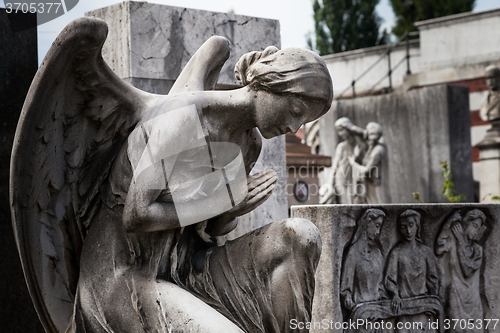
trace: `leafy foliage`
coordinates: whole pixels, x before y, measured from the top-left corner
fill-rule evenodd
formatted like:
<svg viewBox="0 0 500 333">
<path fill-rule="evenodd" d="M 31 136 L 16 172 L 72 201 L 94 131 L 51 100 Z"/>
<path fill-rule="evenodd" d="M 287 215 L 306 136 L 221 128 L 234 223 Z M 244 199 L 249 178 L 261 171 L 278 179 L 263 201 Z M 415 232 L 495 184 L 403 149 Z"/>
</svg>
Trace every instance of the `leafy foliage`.
<svg viewBox="0 0 500 333">
<path fill-rule="evenodd" d="M 396 23 L 392 30 L 392 33 L 397 36 L 401 36 L 407 31 L 415 31 L 414 22 L 460 13 L 471 11 L 474 6 L 475 0 L 394 0 L 390 0 L 396 19 Z"/>
<path fill-rule="evenodd" d="M 443 168 L 442 174 L 444 178 L 445 181 L 442 190 L 442 195 L 447 198 L 452 203 L 458 203 L 466 199 L 465 195 L 456 193 L 454 182 L 452 180 L 452 173 L 450 169 L 448 168 L 447 161 L 440 163 Z"/>
<path fill-rule="evenodd" d="M 442 174 L 444 178 L 444 184 L 442 188 L 442 195 L 448 199 L 452 203 L 458 203 L 466 199 L 465 194 L 460 194 L 456 192 L 454 183 L 452 179 L 452 171 L 448 168 L 447 161 L 440 162 L 443 169 Z M 422 203 L 428 203 L 428 200 L 421 200 L 419 191 L 412 194 L 414 199 Z M 494 195 L 493 200 L 500 200 L 500 197 Z"/>
<path fill-rule="evenodd" d="M 380 27 L 383 19 L 376 13 L 375 8 L 380 0 L 314 0 L 313 4 L 316 38 L 316 49 L 322 55 L 385 44 L 389 41 L 389 35 L 386 30 L 379 34 Z M 308 43 L 311 48 L 313 43 L 310 39 Z"/>
<path fill-rule="evenodd" d="M 491 196 L 491 200 L 494 201 L 500 201 L 500 196 L 496 195 L 492 195 L 492 193 L 490 193 L 486 195 L 482 198 L 482 201 L 485 201 L 487 197 Z"/>
</svg>

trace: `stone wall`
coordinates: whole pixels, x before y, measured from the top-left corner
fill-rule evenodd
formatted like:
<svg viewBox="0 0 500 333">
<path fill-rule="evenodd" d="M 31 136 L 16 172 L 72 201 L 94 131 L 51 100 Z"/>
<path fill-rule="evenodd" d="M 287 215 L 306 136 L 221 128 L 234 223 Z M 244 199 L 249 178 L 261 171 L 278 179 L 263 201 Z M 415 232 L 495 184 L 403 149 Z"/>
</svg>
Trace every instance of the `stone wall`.
<svg viewBox="0 0 500 333">
<path fill-rule="evenodd" d="M 486 323 L 483 319 L 500 319 L 500 300 L 498 296 L 500 264 L 500 243 L 496 241 L 500 236 L 498 221 L 500 217 L 500 205 L 486 204 L 423 204 L 399 205 L 346 205 L 292 206 L 292 217 L 304 218 L 313 222 L 320 230 L 323 247 L 316 277 L 312 324 L 327 319 L 328 329 L 317 327 L 310 332 L 342 332 L 342 329 L 335 329 L 335 323 L 348 322 L 349 318 L 361 318 L 371 311 L 373 318 L 394 324 L 400 321 L 415 300 L 420 309 L 405 318 L 411 322 L 416 321 L 415 315 L 431 309 L 436 314 L 428 317 L 433 323 L 442 313 L 440 325 L 444 325 L 452 319 L 468 320 L 473 318 L 475 326 L 479 319 L 484 327 Z M 391 305 L 392 295 L 387 281 L 394 268 L 390 266 L 394 259 L 399 265 L 399 282 L 395 285 L 403 293 L 404 284 L 408 283 L 417 290 L 422 281 L 418 274 L 423 274 L 426 285 L 418 297 L 403 297 L 399 315 L 392 313 Z M 417 248 L 408 256 L 401 255 L 401 249 L 406 243 L 398 217 L 410 208 L 421 215 L 418 235 L 421 241 L 416 240 Z M 362 235 L 367 228 L 358 233 L 357 226 L 363 226 L 362 216 L 368 209 L 379 209 L 386 215 L 381 225 L 379 236 L 368 246 Z M 466 217 L 474 211 L 480 211 L 486 218 L 485 223 L 479 226 L 473 240 L 468 239 L 468 223 Z M 344 296 L 350 281 L 357 285 L 352 287 L 353 293 L 364 294 L 366 299 L 356 303 L 356 307 L 350 311 L 346 309 Z M 452 230 L 455 223 L 461 224 L 468 251 L 467 257 L 457 253 L 460 249 Z M 370 290 L 369 284 L 381 280 L 382 287 L 378 290 Z M 461 273 L 462 267 L 473 262 L 466 274 Z M 492 323 L 487 331 L 494 332 L 500 327 L 498 321 L 495 330 Z M 377 295 L 376 299 L 368 299 L 371 292 Z M 370 273 L 363 273 L 363 268 L 368 268 Z M 469 310 L 469 315 L 465 315 L 464 308 Z M 367 252 L 359 251 L 365 248 Z M 406 265 L 406 270 L 400 268 Z"/>
<path fill-rule="evenodd" d="M 384 190 L 389 191 L 393 203 L 416 202 L 411 193 L 419 191 L 421 199 L 431 202 L 447 202 L 440 192 L 445 181 L 441 174 L 442 170 L 441 161 L 449 161 L 457 192 L 465 194 L 468 202 L 474 201 L 472 171 L 472 157 L 470 141 L 470 117 L 468 95 L 468 88 L 442 85 L 423 88 L 407 92 L 399 92 L 380 96 L 359 98 L 352 100 L 338 100 L 333 102 L 331 110 L 320 120 L 321 154 L 333 156 L 339 139 L 334 127 L 335 121 L 341 117 L 348 117 L 354 124 L 364 128 L 368 122 L 374 121 L 382 125 L 384 129 L 383 135 L 387 146 L 389 179 L 382 179 Z"/>
<path fill-rule="evenodd" d="M 32 80 L 38 67 L 37 52 L 37 28 L 32 28 L 18 32 L 13 32 L 5 9 L 0 8 L 0 140 L 0 249 L 2 255 L 2 264 L 0 270 L 0 327 L 2 332 L 44 332 L 38 319 L 26 286 L 14 237 L 12 226 L 9 202 L 9 177 L 11 149 L 18 120 L 24 101 Z M 16 21 L 21 26 L 35 26 L 36 19 L 34 15 L 18 14 Z"/>
</svg>

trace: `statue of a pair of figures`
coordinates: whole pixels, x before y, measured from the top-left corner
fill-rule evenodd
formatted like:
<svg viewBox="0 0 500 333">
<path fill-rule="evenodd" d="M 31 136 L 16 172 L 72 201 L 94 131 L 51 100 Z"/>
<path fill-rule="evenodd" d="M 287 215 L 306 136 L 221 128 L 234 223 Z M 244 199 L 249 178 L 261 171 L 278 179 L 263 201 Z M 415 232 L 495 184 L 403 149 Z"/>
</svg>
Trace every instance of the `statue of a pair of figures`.
<svg viewBox="0 0 500 333">
<path fill-rule="evenodd" d="M 102 59 L 101 50 L 107 34 L 107 25 L 99 19 L 86 18 L 74 21 L 57 38 L 37 73 L 26 100 L 16 135 L 11 172 L 11 201 L 15 233 L 28 286 L 38 314 L 47 332 L 288 332 L 291 319 L 310 321 L 314 284 L 314 274 L 322 247 L 317 228 L 307 220 L 291 219 L 275 222 L 218 247 L 213 237 L 226 234 L 237 226 L 237 217 L 253 210 L 270 196 L 276 183 L 276 174 L 269 170 L 250 175 L 251 167 L 261 152 L 261 135 L 268 139 L 298 129 L 303 124 L 318 118 L 328 110 L 333 96 L 332 81 L 324 61 L 311 51 L 300 49 L 279 50 L 273 47 L 243 55 L 235 68 L 236 77 L 245 87 L 229 91 L 213 91 L 222 66 L 229 56 L 229 42 L 221 37 L 212 37 L 193 55 L 167 96 L 146 93 L 126 84 L 113 73 Z"/>
<path fill-rule="evenodd" d="M 367 204 L 390 203 L 389 194 L 381 184 L 388 181 L 387 170 L 387 149 L 382 135 L 383 131 L 382 126 L 375 122 L 368 123 L 365 130 L 353 124 L 349 118 L 341 117 L 335 123 L 335 128 L 339 136 L 344 140 L 337 145 L 332 163 L 332 167 L 327 180 L 320 190 L 320 203 L 327 204 L 337 203 L 342 204 Z"/>
</svg>

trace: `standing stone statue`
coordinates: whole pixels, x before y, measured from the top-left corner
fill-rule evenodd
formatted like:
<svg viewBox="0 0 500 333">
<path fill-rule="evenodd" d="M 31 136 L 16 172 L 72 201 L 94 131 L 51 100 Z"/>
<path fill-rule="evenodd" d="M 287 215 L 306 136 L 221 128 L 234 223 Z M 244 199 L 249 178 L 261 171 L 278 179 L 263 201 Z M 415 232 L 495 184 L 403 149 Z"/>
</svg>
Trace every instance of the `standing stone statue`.
<svg viewBox="0 0 500 333">
<path fill-rule="evenodd" d="M 480 195 L 481 202 L 494 202 L 493 197 L 499 195 L 500 191 L 500 98 L 500 68 L 492 65 L 485 68 L 486 82 L 488 86 L 489 90 L 488 94 L 483 99 L 480 110 L 480 117 L 485 121 L 490 122 L 492 126 L 487 132 L 484 138 L 476 146 L 480 152 Z"/>
<path fill-rule="evenodd" d="M 279 50 L 273 47 L 243 55 L 235 68 L 236 77 L 245 87 L 229 91 L 213 91 L 221 68 L 229 55 L 229 42 L 221 37 L 212 37 L 192 56 L 167 96 L 146 93 L 122 82 L 102 60 L 101 49 L 107 34 L 107 25 L 99 19 L 87 18 L 74 21 L 59 35 L 44 60 L 29 91 L 16 134 L 11 172 L 11 204 L 18 248 L 30 292 L 40 318 L 47 332 L 289 332 L 291 318 L 303 323 L 310 320 L 314 286 L 314 275 L 321 249 L 318 229 L 305 219 L 288 219 L 272 223 L 221 246 L 216 245 L 215 237 L 228 233 L 238 224 L 237 217 L 254 209 L 271 195 L 276 181 L 275 173 L 269 170 L 249 175 L 261 149 L 261 136 L 271 138 L 296 129 L 328 112 L 333 94 L 332 82 L 324 61 L 313 52 L 301 49 Z"/>
<path fill-rule="evenodd" d="M 500 118 L 500 68 L 493 65 L 486 67 L 485 72 L 486 81 L 489 91 L 482 101 L 480 112 L 480 116 L 482 120 L 487 121 L 491 123 L 496 123 Z"/>
<path fill-rule="evenodd" d="M 463 219 L 457 211 L 446 222 L 437 240 L 436 254 L 443 257 L 443 267 L 442 288 L 447 316 L 450 320 L 454 319 L 471 318 L 475 320 L 483 320 L 483 311 L 480 293 L 480 270 L 483 260 L 483 248 L 475 242 L 484 235 L 486 215 L 477 208 L 466 213 Z M 483 332 L 482 326 L 476 325 L 472 328 L 463 328 L 453 327 L 449 332 L 478 333 Z"/>
<path fill-rule="evenodd" d="M 354 157 L 360 164 L 363 156 L 364 149 L 360 149 L 359 146 L 364 146 L 363 135 L 363 129 L 353 124 L 349 118 L 341 117 L 335 123 L 335 127 L 339 136 L 344 140 L 337 145 L 333 159 L 329 177 L 325 184 L 320 189 L 320 204 L 330 204 L 334 203 L 343 204 L 353 204 L 356 189 L 356 183 L 353 177 L 352 167 L 349 162 L 349 157 Z"/>
<path fill-rule="evenodd" d="M 381 290 L 382 286 L 384 267 L 384 259 L 379 238 L 381 228 L 385 217 L 385 213 L 378 209 L 367 209 L 360 218 L 356 230 L 344 256 L 342 270 L 340 286 L 340 295 L 344 309 L 351 313 L 355 307 L 365 303 L 380 300 L 384 294 Z"/>
<path fill-rule="evenodd" d="M 362 164 L 357 163 L 354 155 L 348 158 L 350 164 L 353 169 L 353 176 L 357 185 L 361 185 L 362 191 L 356 191 L 354 201 L 355 204 L 370 204 L 387 203 L 391 200 L 387 198 L 388 194 L 381 185 L 382 181 L 387 182 L 388 180 L 387 170 L 388 166 L 387 159 L 387 150 L 382 137 L 383 130 L 381 125 L 375 122 L 371 122 L 367 124 L 364 134 L 367 146 L 367 150 L 362 160 Z"/>
<path fill-rule="evenodd" d="M 429 320 L 434 320 L 430 314 L 435 311 L 433 306 L 436 301 L 438 293 L 438 276 L 435 258 L 431 249 L 420 241 L 421 221 L 421 215 L 416 210 L 407 209 L 398 218 L 398 229 L 402 240 L 395 245 L 388 256 L 385 280 L 385 287 L 392 299 L 391 306 L 398 322 L 403 323 L 403 329 L 396 330 L 396 332 L 435 332 L 428 327 Z M 409 329 L 405 328 L 405 323 L 421 323 L 421 328 L 413 326 Z"/>
</svg>

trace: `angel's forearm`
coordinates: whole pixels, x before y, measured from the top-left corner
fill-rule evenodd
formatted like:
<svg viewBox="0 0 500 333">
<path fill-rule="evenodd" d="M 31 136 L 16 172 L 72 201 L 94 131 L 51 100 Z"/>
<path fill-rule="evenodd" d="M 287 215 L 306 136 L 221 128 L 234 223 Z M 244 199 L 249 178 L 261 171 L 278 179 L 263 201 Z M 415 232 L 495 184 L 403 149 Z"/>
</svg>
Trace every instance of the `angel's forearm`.
<svg viewBox="0 0 500 333">
<path fill-rule="evenodd" d="M 135 203 L 135 207 L 125 207 L 123 220 L 125 228 L 127 232 L 151 232 L 172 229 L 180 227 L 179 220 L 173 203 L 169 202 L 155 202 L 148 204 Z"/>
<path fill-rule="evenodd" d="M 225 217 L 223 214 L 222 216 L 215 218 L 209 220 L 207 227 L 205 231 L 212 236 L 221 236 L 226 234 L 230 232 L 235 229 L 238 223 L 238 218 L 230 217 Z"/>
<path fill-rule="evenodd" d="M 160 200 L 160 196 L 163 190 L 152 190 L 144 189 L 145 185 L 141 183 L 132 183 L 129 189 L 125 203 L 123 217 L 124 228 L 128 232 L 151 232 L 172 229 L 180 227 L 179 219 L 173 202 Z"/>
</svg>

